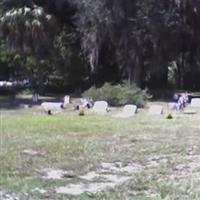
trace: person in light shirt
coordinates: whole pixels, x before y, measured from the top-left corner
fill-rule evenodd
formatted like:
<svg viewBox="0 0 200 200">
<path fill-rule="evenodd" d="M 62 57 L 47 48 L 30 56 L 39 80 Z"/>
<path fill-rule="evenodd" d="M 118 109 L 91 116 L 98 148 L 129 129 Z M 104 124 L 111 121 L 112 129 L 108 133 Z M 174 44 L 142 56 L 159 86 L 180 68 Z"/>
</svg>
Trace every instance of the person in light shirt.
<svg viewBox="0 0 200 200">
<path fill-rule="evenodd" d="M 32 99 L 33 104 L 34 103 L 38 103 L 39 97 L 38 93 L 37 92 L 33 92 Z"/>
</svg>

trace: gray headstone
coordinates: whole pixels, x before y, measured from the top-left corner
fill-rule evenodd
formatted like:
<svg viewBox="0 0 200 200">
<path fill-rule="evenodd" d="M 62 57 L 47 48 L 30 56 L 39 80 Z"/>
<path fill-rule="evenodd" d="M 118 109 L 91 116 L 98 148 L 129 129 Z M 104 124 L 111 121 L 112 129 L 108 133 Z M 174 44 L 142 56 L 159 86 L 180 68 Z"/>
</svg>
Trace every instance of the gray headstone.
<svg viewBox="0 0 200 200">
<path fill-rule="evenodd" d="M 108 103 L 105 101 L 96 101 L 94 104 L 93 109 L 92 107 L 92 111 L 99 113 L 106 113 L 108 110 Z"/>
<path fill-rule="evenodd" d="M 115 115 L 112 116 L 114 117 L 125 118 L 130 117 L 135 115 L 137 110 L 137 106 L 136 105 L 128 104 L 130 105 L 125 105 L 121 113 L 119 113 Z"/>
<path fill-rule="evenodd" d="M 162 115 L 163 113 L 163 106 L 159 105 L 151 105 L 148 112 L 150 115 Z"/>
<path fill-rule="evenodd" d="M 57 102 L 43 102 L 41 105 L 45 112 L 51 111 L 52 113 L 56 113 L 62 111 L 63 105 L 63 103 Z"/>
<path fill-rule="evenodd" d="M 170 110 L 173 111 L 178 111 L 179 109 L 178 103 L 172 102 L 168 104 Z"/>
<path fill-rule="evenodd" d="M 134 105 L 128 104 L 130 105 L 125 105 L 123 109 L 123 113 L 126 115 L 135 115 L 137 110 L 137 106 L 135 105 Z"/>
<path fill-rule="evenodd" d="M 192 99 L 191 100 L 191 107 L 200 107 L 200 98 L 194 98 Z"/>
<path fill-rule="evenodd" d="M 30 105 L 26 104 L 21 104 L 20 103 L 19 108 L 23 108 L 26 109 L 30 108 Z"/>
</svg>

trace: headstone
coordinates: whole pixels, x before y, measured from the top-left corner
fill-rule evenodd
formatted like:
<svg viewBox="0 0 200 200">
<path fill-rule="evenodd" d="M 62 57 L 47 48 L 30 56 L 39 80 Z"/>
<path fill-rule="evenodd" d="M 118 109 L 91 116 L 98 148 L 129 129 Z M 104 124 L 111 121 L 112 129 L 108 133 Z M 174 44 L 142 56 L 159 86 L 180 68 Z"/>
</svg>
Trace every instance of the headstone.
<svg viewBox="0 0 200 200">
<path fill-rule="evenodd" d="M 179 106 L 178 103 L 172 102 L 168 104 L 170 110 L 173 111 L 178 111 L 179 110 Z"/>
<path fill-rule="evenodd" d="M 183 113 L 186 114 L 196 114 L 198 112 L 194 109 L 186 108 L 188 109 L 185 109 Z"/>
<path fill-rule="evenodd" d="M 163 113 L 163 106 L 159 105 L 151 105 L 148 112 L 150 115 L 162 115 Z"/>
<path fill-rule="evenodd" d="M 129 116 L 135 115 L 137 110 L 137 106 L 135 105 L 134 105 L 128 104 L 130 105 L 125 105 L 123 109 L 123 113 L 126 115 L 131 115 Z"/>
<path fill-rule="evenodd" d="M 26 109 L 30 108 L 30 105 L 26 104 L 19 104 L 19 108 L 23 108 Z"/>
<path fill-rule="evenodd" d="M 128 104 L 130 105 L 125 105 L 122 112 L 115 115 L 112 116 L 114 117 L 125 118 L 130 117 L 135 115 L 137 110 L 137 106 L 136 105 Z"/>
<path fill-rule="evenodd" d="M 70 104 L 70 97 L 71 96 L 68 95 L 64 96 L 64 105 Z"/>
<path fill-rule="evenodd" d="M 99 113 L 106 113 L 108 110 L 108 103 L 105 101 L 96 101 L 94 104 L 93 109 L 92 107 L 92 111 Z"/>
<path fill-rule="evenodd" d="M 194 98 L 192 99 L 191 100 L 191 107 L 200 107 L 200 98 Z"/>
<path fill-rule="evenodd" d="M 62 111 L 63 107 L 63 103 L 57 102 L 43 102 L 41 105 L 45 112 L 50 113 L 57 113 Z"/>
</svg>

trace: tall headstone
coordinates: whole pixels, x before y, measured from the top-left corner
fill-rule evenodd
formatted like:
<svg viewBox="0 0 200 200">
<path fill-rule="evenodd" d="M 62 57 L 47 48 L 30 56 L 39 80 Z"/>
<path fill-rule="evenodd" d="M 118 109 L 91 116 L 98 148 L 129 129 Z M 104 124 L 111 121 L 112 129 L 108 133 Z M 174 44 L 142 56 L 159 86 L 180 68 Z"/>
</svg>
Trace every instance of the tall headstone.
<svg viewBox="0 0 200 200">
<path fill-rule="evenodd" d="M 68 95 L 64 96 L 64 105 L 70 104 L 70 97 L 71 96 Z"/>
</svg>

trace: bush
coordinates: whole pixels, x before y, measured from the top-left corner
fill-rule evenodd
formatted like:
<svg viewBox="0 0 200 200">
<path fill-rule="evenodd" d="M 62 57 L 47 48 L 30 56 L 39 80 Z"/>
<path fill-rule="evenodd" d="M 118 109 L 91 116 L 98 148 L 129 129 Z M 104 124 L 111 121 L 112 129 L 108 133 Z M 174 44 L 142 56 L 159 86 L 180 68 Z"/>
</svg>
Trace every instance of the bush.
<svg viewBox="0 0 200 200">
<path fill-rule="evenodd" d="M 92 87 L 88 90 L 84 92 L 83 96 L 86 97 L 92 97 L 94 101 L 100 100 L 104 100 L 108 102 L 111 106 L 121 106 L 127 104 L 134 104 L 140 107 L 144 105 L 146 100 L 150 97 L 147 92 L 146 90 L 142 90 L 126 82 L 122 84 L 113 85 L 109 83 L 105 83 L 101 88 Z"/>
<path fill-rule="evenodd" d="M 169 113 L 166 115 L 166 119 L 173 119 L 173 117 L 171 113 Z"/>
<path fill-rule="evenodd" d="M 27 89 L 23 89 L 20 93 L 20 94 L 25 95 L 32 95 L 34 91 L 34 90 L 30 88 L 25 88 Z"/>
</svg>

